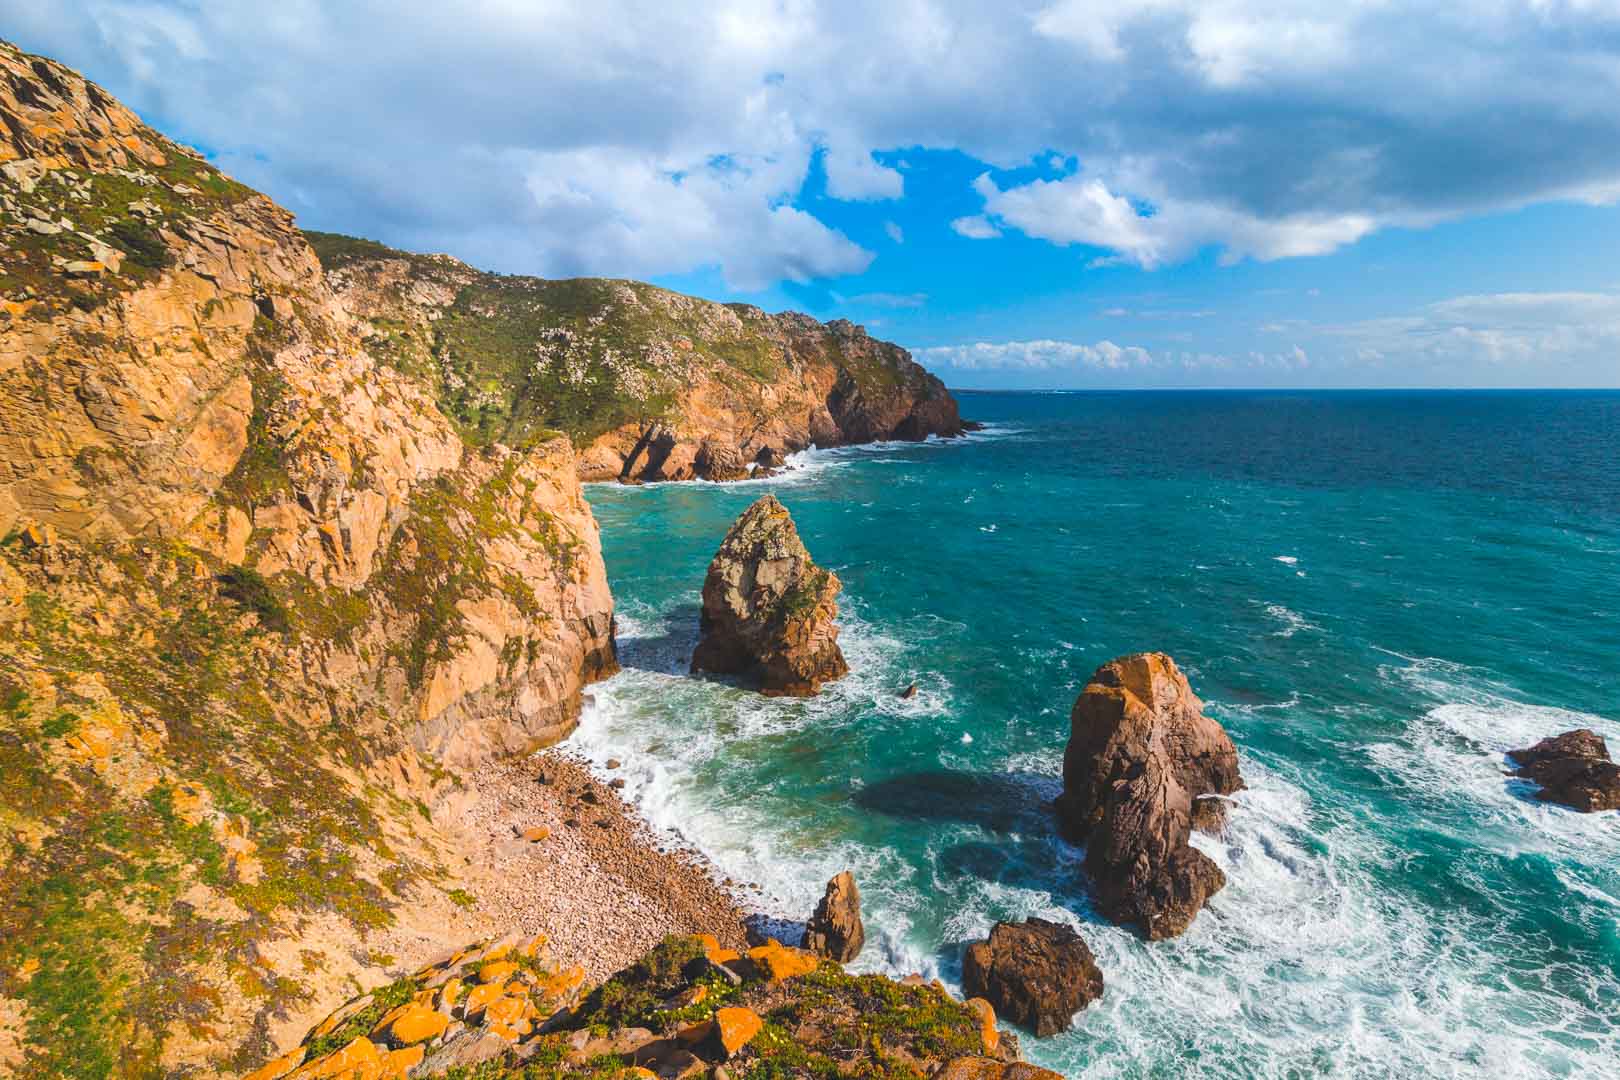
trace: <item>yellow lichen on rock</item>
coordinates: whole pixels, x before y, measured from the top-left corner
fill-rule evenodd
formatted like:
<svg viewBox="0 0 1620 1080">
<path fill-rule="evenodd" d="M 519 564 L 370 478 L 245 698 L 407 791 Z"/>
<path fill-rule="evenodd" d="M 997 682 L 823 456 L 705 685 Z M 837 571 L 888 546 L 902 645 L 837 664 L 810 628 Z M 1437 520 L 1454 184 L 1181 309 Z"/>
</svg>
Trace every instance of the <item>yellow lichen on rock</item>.
<svg viewBox="0 0 1620 1080">
<path fill-rule="evenodd" d="M 774 982 L 780 982 L 816 971 L 819 961 L 815 955 L 806 951 L 783 945 L 771 938 L 766 944 L 748 950 L 747 956 L 765 976 Z"/>
</svg>

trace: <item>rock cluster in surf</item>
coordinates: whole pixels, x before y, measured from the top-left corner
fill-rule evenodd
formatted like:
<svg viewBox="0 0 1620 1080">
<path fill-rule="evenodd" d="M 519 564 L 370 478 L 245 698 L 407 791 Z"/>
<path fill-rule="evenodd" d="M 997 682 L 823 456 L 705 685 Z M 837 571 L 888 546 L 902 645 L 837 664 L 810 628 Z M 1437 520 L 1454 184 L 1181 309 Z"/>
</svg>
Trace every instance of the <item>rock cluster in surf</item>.
<svg viewBox="0 0 1620 1080">
<path fill-rule="evenodd" d="M 1088 945 L 1073 928 L 1033 917 L 1021 923 L 997 922 L 987 940 L 971 943 L 964 954 L 963 993 L 987 1000 L 1000 1015 L 1044 1038 L 1069 1028 L 1073 1015 L 1103 995 L 1104 978 Z"/>
<path fill-rule="evenodd" d="M 1578 729 L 1540 741 L 1532 747 L 1509 752 L 1508 757 L 1518 766 L 1512 775 L 1532 780 L 1542 786 L 1535 796 L 1540 800 L 1560 804 L 1582 812 L 1592 812 L 1620 809 L 1620 765 L 1611 760 L 1604 738 L 1589 729 Z"/>
<path fill-rule="evenodd" d="M 1225 822 L 1225 804 L 1218 798 L 1242 789 L 1235 746 L 1219 724 L 1202 713 L 1202 705 L 1169 655 L 1142 653 L 1118 658 L 1098 668 L 1074 705 L 1063 770 L 1064 788 L 1057 807 L 1065 835 L 1087 845 L 1086 868 L 1095 885 L 1101 911 L 1113 921 L 1136 927 L 1151 941 L 1184 933 L 1208 897 L 1225 885 L 1220 867 L 1189 844 L 1192 828 L 1216 832 Z"/>
<path fill-rule="evenodd" d="M 786 508 L 772 495 L 757 500 L 735 521 L 710 565 L 702 592 L 701 639 L 692 659 L 692 671 L 740 675 L 770 695 L 808 696 L 817 693 L 823 683 L 846 675 L 848 668 L 837 642 L 837 595 L 842 585 L 837 576 L 814 564 Z"/>
</svg>

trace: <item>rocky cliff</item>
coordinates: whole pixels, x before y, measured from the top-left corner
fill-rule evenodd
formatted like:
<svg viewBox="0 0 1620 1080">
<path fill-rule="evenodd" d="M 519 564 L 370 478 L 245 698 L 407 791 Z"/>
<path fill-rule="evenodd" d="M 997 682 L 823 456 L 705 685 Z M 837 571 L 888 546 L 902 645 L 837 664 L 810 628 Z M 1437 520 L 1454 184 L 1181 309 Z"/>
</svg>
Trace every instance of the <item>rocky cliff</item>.
<svg viewBox="0 0 1620 1080">
<path fill-rule="evenodd" d="M 447 416 L 413 371 L 396 370 L 373 325 L 352 320 L 289 214 L 165 138 L 76 72 L 0 43 L 0 770 L 0 1068 L 29 1076 L 154 1075 L 256 1062 L 394 959 L 486 930 L 464 909 L 463 860 L 444 812 L 466 798 L 457 772 L 480 760 L 552 742 L 573 725 L 584 684 L 614 668 L 610 594 L 572 443 L 538 424 L 496 431 Z"/>
<path fill-rule="evenodd" d="M 479 272 L 448 256 L 416 255 L 341 236 L 311 233 L 310 237 L 344 305 L 361 318 L 369 346 L 433 395 L 469 441 L 523 442 L 544 428 L 565 431 L 581 451 L 580 470 L 584 479 L 737 479 L 753 464 L 774 464 L 787 454 L 808 447 L 957 435 L 964 429 L 956 403 L 940 381 L 912 361 L 905 349 L 876 339 L 846 320 L 824 324 L 797 312 L 771 315 L 748 305 L 711 303 L 638 282 L 590 279 L 556 281 Z"/>
</svg>

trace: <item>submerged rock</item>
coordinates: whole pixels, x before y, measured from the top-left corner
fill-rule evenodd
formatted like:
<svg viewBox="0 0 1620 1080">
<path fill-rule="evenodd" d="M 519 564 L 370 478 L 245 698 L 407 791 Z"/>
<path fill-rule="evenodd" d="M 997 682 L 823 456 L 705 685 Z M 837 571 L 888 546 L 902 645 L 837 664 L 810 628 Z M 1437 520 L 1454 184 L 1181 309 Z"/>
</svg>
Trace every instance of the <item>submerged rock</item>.
<svg viewBox="0 0 1620 1080">
<path fill-rule="evenodd" d="M 1070 927 L 1033 917 L 1022 923 L 997 922 L 987 940 L 970 944 L 964 956 L 963 985 L 966 995 L 987 1000 L 998 1014 L 1043 1037 L 1067 1030 L 1075 1013 L 1103 995 L 1104 977 L 1085 941 Z"/>
<path fill-rule="evenodd" d="M 861 915 L 860 894 L 852 874 L 845 870 L 829 881 L 824 895 L 808 923 L 804 941 L 804 948 L 842 963 L 850 962 L 858 956 L 864 944 L 864 927 Z"/>
<path fill-rule="evenodd" d="M 1225 885 L 1224 876 L 1214 862 L 1188 844 L 1192 827 L 1214 832 L 1225 823 L 1225 804 L 1217 797 L 1243 789 L 1235 747 L 1219 723 L 1201 714 L 1201 703 L 1172 659 L 1163 653 L 1142 653 L 1114 659 L 1098 669 L 1074 705 L 1064 764 L 1064 790 L 1057 807 L 1064 833 L 1087 846 L 1086 868 L 1095 884 L 1102 913 L 1117 922 L 1138 927 L 1150 941 L 1182 934 L 1209 897 Z"/>
<path fill-rule="evenodd" d="M 807 696 L 817 693 L 824 682 L 842 677 L 849 670 L 837 642 L 836 597 L 842 585 L 835 575 L 813 563 L 785 506 L 770 494 L 755 502 L 732 526 L 709 568 L 703 590 L 702 637 L 692 659 L 692 671 L 742 675 L 768 694 Z"/>
<path fill-rule="evenodd" d="M 1532 747 L 1508 752 L 1508 756 L 1518 767 L 1512 775 L 1532 780 L 1542 786 L 1535 796 L 1540 800 L 1559 804 L 1584 812 L 1620 809 L 1620 765 L 1611 760 L 1604 738 L 1589 729 L 1578 729 L 1540 741 Z"/>
</svg>

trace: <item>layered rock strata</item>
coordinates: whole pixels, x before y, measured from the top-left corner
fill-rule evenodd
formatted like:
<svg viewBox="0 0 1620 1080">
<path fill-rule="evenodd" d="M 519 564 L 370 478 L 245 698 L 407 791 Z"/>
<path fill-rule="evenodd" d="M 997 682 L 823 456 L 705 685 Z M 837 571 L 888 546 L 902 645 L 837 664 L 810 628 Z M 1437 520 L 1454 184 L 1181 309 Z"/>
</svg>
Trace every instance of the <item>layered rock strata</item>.
<svg viewBox="0 0 1620 1080">
<path fill-rule="evenodd" d="M 1172 659 L 1161 653 L 1140 653 L 1116 659 L 1098 668 L 1076 701 L 1071 714 L 1071 735 L 1064 757 L 1064 789 L 1056 807 L 1064 834 L 1087 845 L 1086 868 L 1095 886 L 1101 912 L 1116 922 L 1137 927 L 1150 941 L 1175 936 L 1185 931 L 1208 898 L 1225 885 L 1224 875 L 1215 863 L 1188 843 L 1193 828 L 1214 832 L 1224 825 L 1226 806 L 1220 798 L 1243 788 L 1235 747 L 1219 723 L 1203 715 L 1201 703 Z"/>
<path fill-rule="evenodd" d="M 837 576 L 814 564 L 787 509 L 773 496 L 766 495 L 749 507 L 732 526 L 708 569 L 702 593 L 701 638 L 691 662 L 692 671 L 739 675 L 768 694 L 802 696 L 814 695 L 825 682 L 842 677 L 849 670 L 837 642 L 837 595 L 842 585 Z"/>
</svg>

